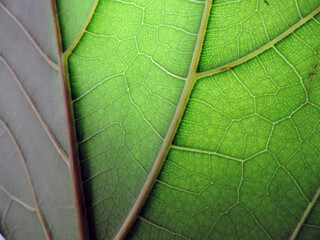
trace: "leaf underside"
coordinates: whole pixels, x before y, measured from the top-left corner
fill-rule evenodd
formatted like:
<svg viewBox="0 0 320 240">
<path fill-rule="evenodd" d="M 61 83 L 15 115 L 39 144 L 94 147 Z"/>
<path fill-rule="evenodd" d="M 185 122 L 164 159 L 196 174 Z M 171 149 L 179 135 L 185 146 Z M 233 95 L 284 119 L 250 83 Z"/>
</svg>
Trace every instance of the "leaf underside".
<svg viewBox="0 0 320 240">
<path fill-rule="evenodd" d="M 7 239 L 77 239 L 76 221 L 74 212 L 71 182 L 68 165 L 68 159 L 65 153 L 67 146 L 67 140 L 65 134 L 65 125 L 64 110 L 62 101 L 60 80 L 57 63 L 58 59 L 50 2 L 41 0 L 19 1 L 12 0 L 8 1 L 0 0 L 0 7 L 0 146 L 0 232 Z"/>
<path fill-rule="evenodd" d="M 316 239 L 319 235 L 320 137 L 320 79 L 319 75 L 320 31 L 319 1 L 301 0 L 274 1 L 270 0 L 214 1 L 210 10 L 208 1 L 165 0 L 151 1 L 147 0 L 125 1 L 120 0 L 82 1 L 82 13 L 67 10 L 77 1 L 70 1 L 69 5 L 60 0 L 57 4 L 71 94 L 90 231 L 93 239 L 113 239 L 125 228 L 130 231 L 128 238 L 147 239 L 287 239 L 291 238 Z M 133 227 L 126 226 L 129 213 L 133 209 L 150 173 L 154 172 L 153 164 L 162 151 L 168 152 L 163 167 L 147 200 Z M 181 103 L 180 95 L 186 92 L 192 92 L 186 104 Z M 172 127 L 171 122 L 180 111 L 181 122 Z M 210 18 L 203 21 L 206 11 L 210 11 Z M 206 32 L 200 31 L 208 23 Z M 199 63 L 193 68 L 193 62 Z M 169 142 L 168 148 L 162 149 Z"/>
</svg>

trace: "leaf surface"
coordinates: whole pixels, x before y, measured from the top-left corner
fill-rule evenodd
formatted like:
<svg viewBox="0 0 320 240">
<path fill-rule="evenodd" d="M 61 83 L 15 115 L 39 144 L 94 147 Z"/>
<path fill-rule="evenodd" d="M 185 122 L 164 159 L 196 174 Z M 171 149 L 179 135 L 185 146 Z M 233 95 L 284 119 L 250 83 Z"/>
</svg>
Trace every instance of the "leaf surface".
<svg viewBox="0 0 320 240">
<path fill-rule="evenodd" d="M 128 238 L 147 239 L 276 239 L 315 238 L 319 233 L 319 223 L 315 220 L 317 215 L 320 179 L 320 107 L 319 54 L 320 40 L 319 1 L 300 1 L 296 0 L 278 1 L 177 1 L 95 1 L 77 37 L 66 51 L 65 56 L 73 108 L 90 231 L 93 239 L 121 239 L 129 232 Z M 68 22 L 60 17 L 61 32 Z M 144 207 L 132 229 L 132 224 L 141 207 Z M 59 11 L 64 12 L 63 5 L 58 2 Z"/>
<path fill-rule="evenodd" d="M 7 239 L 77 239 L 77 235 L 68 158 L 65 153 L 67 146 L 64 111 L 62 101 L 60 80 L 57 63 L 58 59 L 50 1 L 2 1 L 0 3 L 0 143 L 0 230 L 2 235 Z"/>
<path fill-rule="evenodd" d="M 80 39 L 67 56 L 68 69 L 82 171 L 89 220 L 91 224 L 93 238 L 114 238 L 130 211 L 138 196 L 164 140 L 185 82 L 187 77 L 203 9 L 204 3 L 176 1 L 148 1 L 135 3 L 116 1 L 99 1 L 90 22 Z"/>
</svg>

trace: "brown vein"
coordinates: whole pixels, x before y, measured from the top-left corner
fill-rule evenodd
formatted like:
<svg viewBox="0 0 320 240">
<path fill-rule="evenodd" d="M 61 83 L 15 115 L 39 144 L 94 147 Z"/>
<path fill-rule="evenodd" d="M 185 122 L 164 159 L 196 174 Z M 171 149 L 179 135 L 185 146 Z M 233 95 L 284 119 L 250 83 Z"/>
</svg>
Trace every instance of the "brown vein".
<svg viewBox="0 0 320 240">
<path fill-rule="evenodd" d="M 6 218 L 10 209 L 12 202 L 12 201 L 11 199 L 7 207 L 8 208 L 6 208 L 1 221 L 1 224 L 4 225 L 5 221 Z"/>
<path fill-rule="evenodd" d="M 30 211 L 35 212 L 37 211 L 36 208 L 32 207 L 25 203 L 21 200 L 13 195 L 6 189 L 1 185 L 0 184 L 0 189 L 9 196 L 12 200 L 16 202 L 25 208 Z"/>
<path fill-rule="evenodd" d="M 0 123 L 2 124 L 6 131 L 9 135 L 12 141 L 15 146 L 20 158 L 26 174 L 27 176 L 28 182 L 30 186 L 32 195 L 36 210 L 37 213 L 41 224 L 47 239 L 50 240 L 52 239 L 49 229 L 45 220 L 40 209 L 36 194 L 34 188 L 30 173 L 25 159 L 22 153 L 21 149 L 16 140 L 13 134 L 9 128 L 4 121 L 0 117 Z"/>
<path fill-rule="evenodd" d="M 2 61 L 5 66 L 9 71 L 15 80 L 22 92 L 25 97 L 32 108 L 34 112 L 50 139 L 56 149 L 61 157 L 63 159 L 67 166 L 69 166 L 68 156 L 66 154 L 53 135 L 51 131 L 42 117 L 34 104 L 26 91 L 24 87 L 11 67 L 5 59 L 1 56 L 0 57 L 0 61 Z"/>
<path fill-rule="evenodd" d="M 21 29 L 28 38 L 38 51 L 41 55 L 48 63 L 51 67 L 58 71 L 59 71 L 59 68 L 57 64 L 51 59 L 49 57 L 41 48 L 31 35 L 18 19 L 0 2 L 0 5 L 3 10 L 10 16 Z"/>
<path fill-rule="evenodd" d="M 71 174 L 75 213 L 77 225 L 78 235 L 79 240 L 88 240 L 90 239 L 88 226 L 86 214 L 86 210 L 84 198 L 81 171 L 76 140 L 75 129 L 73 115 L 73 111 L 71 105 L 71 98 L 69 92 L 70 87 L 67 82 L 67 77 L 68 77 L 66 69 L 67 69 L 66 62 L 64 62 L 64 57 L 62 51 L 62 47 L 60 31 L 59 25 L 57 17 L 57 11 L 56 4 L 55 0 L 50 1 L 51 6 L 55 35 L 56 43 L 58 51 L 59 70 L 61 82 L 64 104 L 65 113 L 66 119 L 66 125 L 68 144 L 70 161 L 70 165 L 69 169 Z"/>
</svg>

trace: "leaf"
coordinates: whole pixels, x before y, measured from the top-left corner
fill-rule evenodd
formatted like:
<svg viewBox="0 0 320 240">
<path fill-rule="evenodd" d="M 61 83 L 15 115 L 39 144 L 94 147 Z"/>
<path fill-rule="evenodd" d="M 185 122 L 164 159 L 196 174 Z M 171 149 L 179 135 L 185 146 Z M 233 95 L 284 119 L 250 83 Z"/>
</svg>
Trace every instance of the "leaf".
<svg viewBox="0 0 320 240">
<path fill-rule="evenodd" d="M 77 234 L 71 183 L 68 158 L 66 154 L 67 142 L 65 131 L 65 123 L 58 64 L 58 57 L 50 1 L 11 1 L 0 1 L 0 134 L 0 232 L 7 239 L 77 239 Z"/>
<path fill-rule="evenodd" d="M 93 239 L 122 239 L 129 233 L 128 238 L 151 239 L 251 239 L 313 239 L 319 236 L 318 207 L 320 176 L 320 135 L 319 62 L 320 34 L 319 0 L 300 1 L 296 0 L 278 1 L 207 1 L 132 1 L 114 0 L 110 1 L 95 1 L 82 28 L 64 55 L 71 94 L 90 232 Z M 62 38 L 69 39 L 63 32 L 72 27 L 65 19 L 60 18 Z M 59 12 L 64 12 L 63 1 L 58 1 Z"/>
<path fill-rule="evenodd" d="M 9 33 L 1 36 L 1 66 L 7 71 L 0 71 L 8 81 L 4 85 L 0 107 L 2 152 L 9 170 L 2 170 L 0 182 L 7 184 L 1 187 L 1 230 L 10 238 L 75 238 L 75 226 L 68 170 L 65 163 L 63 130 L 61 97 L 55 94 L 61 92 L 57 84 L 58 72 L 50 67 L 57 68 L 70 86 L 70 104 L 72 108 L 67 115 L 67 129 L 70 146 L 70 165 L 76 199 L 75 203 L 80 239 L 86 239 L 85 220 L 82 214 L 82 195 L 79 181 L 83 182 L 91 239 L 133 238 L 156 239 L 314 239 L 319 236 L 319 194 L 320 129 L 319 68 L 320 31 L 319 0 L 288 0 L 226 1 L 174 0 L 152 1 L 108 0 L 66 1 L 58 0 L 57 4 L 62 40 L 57 50 L 49 44 L 56 42 L 54 34 L 43 38 L 43 29 L 51 29 L 47 5 L 35 4 L 36 14 L 31 15 L 14 9 L 30 9 L 14 2 L 1 4 L 1 17 L 6 19 L 1 27 Z M 12 169 L 27 180 L 19 184 L 13 183 Z M 16 217 L 21 207 L 28 221 L 23 222 Z M 74 117 L 77 144 L 73 138 L 71 113 Z M 23 37 L 9 39 L 10 34 L 22 34 Z M 62 206 L 62 211 L 58 217 L 52 213 Z M 79 154 L 82 178 L 77 168 Z M 12 92 L 15 85 L 21 95 Z M 15 33 L 10 21 L 19 31 Z"/>
<path fill-rule="evenodd" d="M 87 206 L 92 238 L 114 238 L 127 217 L 143 186 L 164 141 L 168 144 L 169 140 L 164 140 L 173 115 L 187 77 L 194 47 L 196 41 L 204 3 L 191 2 L 181 3 L 172 0 L 168 6 L 154 2 L 148 2 L 135 4 L 107 1 L 100 1 L 94 11 L 88 27 L 84 26 L 83 35 L 77 38 L 65 54 L 68 69 L 80 157 Z M 161 12 L 164 6 L 168 16 L 163 20 L 155 18 L 149 18 L 144 26 L 140 26 L 144 10 L 140 5 L 148 5 L 145 11 L 147 16 Z M 176 39 L 170 40 L 167 35 L 173 36 L 177 35 Z M 157 47 L 157 41 L 164 42 Z M 61 19 L 61 29 L 65 25 Z M 145 38 L 150 38 L 146 46 Z M 109 29 L 104 26 L 115 26 Z M 194 21 L 194 26 L 188 23 Z M 171 58 L 164 58 L 167 54 Z M 157 30 L 159 35 L 157 40 Z"/>
</svg>

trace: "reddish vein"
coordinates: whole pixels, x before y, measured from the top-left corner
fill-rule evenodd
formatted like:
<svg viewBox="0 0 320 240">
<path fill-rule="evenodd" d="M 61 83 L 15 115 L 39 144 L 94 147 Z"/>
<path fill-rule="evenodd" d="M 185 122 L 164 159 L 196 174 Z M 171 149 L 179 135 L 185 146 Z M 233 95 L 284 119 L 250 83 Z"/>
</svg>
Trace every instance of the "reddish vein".
<svg viewBox="0 0 320 240">
<path fill-rule="evenodd" d="M 72 180 L 73 195 L 75 212 L 77 223 L 77 227 L 79 240 L 89 240 L 89 233 L 87 220 L 85 203 L 84 198 L 82 181 L 80 165 L 77 146 L 76 142 L 75 127 L 73 118 L 73 114 L 71 104 L 71 99 L 69 93 L 69 88 L 68 84 L 66 80 L 66 73 L 65 69 L 66 67 L 62 51 L 62 46 L 59 25 L 56 13 L 57 12 L 55 0 L 50 0 L 51 5 L 54 27 L 55 31 L 56 43 L 58 52 L 59 68 L 60 75 L 61 81 L 65 112 L 66 120 L 66 127 L 67 133 L 69 154 L 70 164 L 70 172 Z"/>
<path fill-rule="evenodd" d="M 32 212 L 36 212 L 37 210 L 36 208 L 32 207 L 25 203 L 23 201 L 16 197 L 12 194 L 4 187 L 1 185 L 0 184 L 0 189 L 9 196 L 12 200 L 16 202 L 28 210 Z"/>
<path fill-rule="evenodd" d="M 41 48 L 39 45 L 30 34 L 27 30 L 15 16 L 0 2 L 0 5 L 3 10 L 10 16 L 21 29 L 38 51 L 41 55 L 48 63 L 48 64 L 56 70 L 59 70 L 59 68 L 57 64 L 51 59 L 49 57 Z"/>
<path fill-rule="evenodd" d="M 61 157 L 63 159 L 67 166 L 69 166 L 68 157 L 60 145 L 57 141 L 49 128 L 44 120 L 40 114 L 38 110 L 26 91 L 24 87 L 11 67 L 5 59 L 1 56 L 0 57 L 0 61 L 3 62 L 3 63 L 9 71 L 15 80 L 22 92 L 28 102 L 33 110 L 50 139 L 56 149 Z"/>
<path fill-rule="evenodd" d="M 45 220 L 40 209 L 36 194 L 34 188 L 30 173 L 25 159 L 22 153 L 21 149 L 16 140 L 13 134 L 9 128 L 4 121 L 0 118 L 0 122 L 3 126 L 9 135 L 12 141 L 16 148 L 24 168 L 25 172 L 27 176 L 28 182 L 30 186 L 32 195 L 36 210 L 37 213 L 41 224 L 47 239 L 50 240 L 52 239 L 52 237 L 49 231 L 49 229 Z"/>
</svg>

